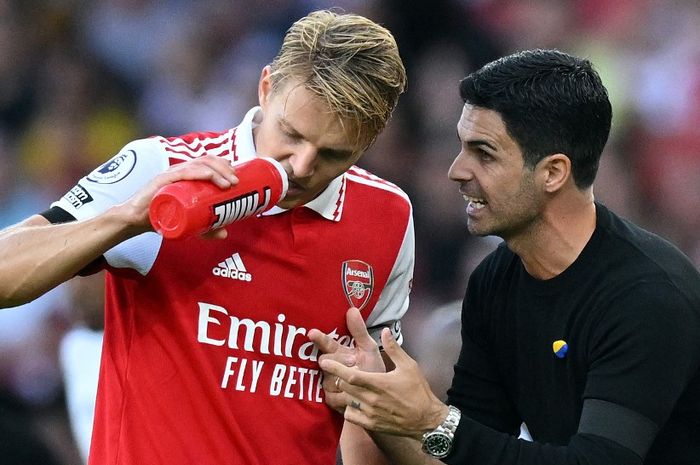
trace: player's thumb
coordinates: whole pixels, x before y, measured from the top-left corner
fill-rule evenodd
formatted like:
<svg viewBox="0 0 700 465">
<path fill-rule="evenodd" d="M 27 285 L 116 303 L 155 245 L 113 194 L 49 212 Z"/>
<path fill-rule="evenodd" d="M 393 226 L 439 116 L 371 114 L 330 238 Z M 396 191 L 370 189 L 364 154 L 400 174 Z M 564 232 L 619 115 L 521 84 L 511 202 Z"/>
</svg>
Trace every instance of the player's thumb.
<svg viewBox="0 0 700 465">
<path fill-rule="evenodd" d="M 347 312 L 346 317 L 346 322 L 351 335 L 354 338 L 356 346 L 362 350 L 369 350 L 376 348 L 376 344 L 369 334 L 364 320 L 359 310 L 352 306 Z"/>
</svg>

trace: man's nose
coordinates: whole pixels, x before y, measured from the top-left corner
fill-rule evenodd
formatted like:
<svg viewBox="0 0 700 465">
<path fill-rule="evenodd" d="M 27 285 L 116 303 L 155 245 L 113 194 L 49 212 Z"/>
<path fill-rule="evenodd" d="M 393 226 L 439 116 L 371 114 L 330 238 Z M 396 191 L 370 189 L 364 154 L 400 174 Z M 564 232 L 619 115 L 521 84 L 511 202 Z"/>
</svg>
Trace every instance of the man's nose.
<svg viewBox="0 0 700 465">
<path fill-rule="evenodd" d="M 308 177 L 314 174 L 318 155 L 317 149 L 309 144 L 305 144 L 304 146 L 298 147 L 290 157 L 289 162 L 292 168 L 293 176 L 299 178 L 303 178 Z"/>
<path fill-rule="evenodd" d="M 473 173 L 469 165 L 468 158 L 464 152 L 460 152 L 456 157 L 450 167 L 448 171 L 448 176 L 450 180 L 458 182 L 462 182 L 466 180 L 471 180 L 473 176 Z"/>
</svg>

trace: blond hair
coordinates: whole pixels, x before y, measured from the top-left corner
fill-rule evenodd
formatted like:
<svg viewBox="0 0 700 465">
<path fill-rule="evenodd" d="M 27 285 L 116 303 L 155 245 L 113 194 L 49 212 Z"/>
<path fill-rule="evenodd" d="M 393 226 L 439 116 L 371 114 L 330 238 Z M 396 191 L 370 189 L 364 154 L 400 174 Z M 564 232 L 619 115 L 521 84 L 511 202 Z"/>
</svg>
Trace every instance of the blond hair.
<svg viewBox="0 0 700 465">
<path fill-rule="evenodd" d="M 353 14 L 341 14 L 326 9 L 311 13 L 293 24 L 286 34 L 281 48 L 271 65 L 271 81 L 274 90 L 279 90 L 288 78 L 297 79 L 303 86 L 326 102 L 331 111 L 337 115 L 347 131 L 354 131 L 355 140 L 366 150 L 384 128 L 406 86 L 406 74 L 394 37 L 387 29 L 364 17 Z"/>
</svg>

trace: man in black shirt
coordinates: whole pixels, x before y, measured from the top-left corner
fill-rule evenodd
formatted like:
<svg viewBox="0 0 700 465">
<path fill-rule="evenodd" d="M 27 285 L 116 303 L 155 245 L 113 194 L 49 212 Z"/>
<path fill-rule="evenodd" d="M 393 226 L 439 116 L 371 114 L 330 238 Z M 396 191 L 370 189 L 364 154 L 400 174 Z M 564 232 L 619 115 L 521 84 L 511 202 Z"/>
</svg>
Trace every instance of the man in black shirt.
<svg viewBox="0 0 700 465">
<path fill-rule="evenodd" d="M 606 90 L 590 62 L 551 49 L 519 52 L 489 64 L 462 80 L 459 88 L 465 105 L 457 128 L 462 147 L 449 172 L 467 202 L 468 230 L 475 235 L 497 235 L 505 241 L 479 265 L 470 278 L 462 312 L 462 346 L 446 406 L 431 391 L 417 365 L 386 332 L 382 338 L 385 352 L 397 366 L 391 373 L 380 373 L 379 350 L 366 335 L 357 310 L 348 311 L 348 322 L 356 339 L 355 350 L 341 348 L 329 337 L 315 330 L 308 335 L 327 355 L 322 356 L 327 403 L 344 413 L 346 419 L 371 431 L 373 439 L 394 463 L 407 464 L 488 464 L 700 465 L 700 273 L 673 245 L 623 219 L 593 199 L 593 183 L 610 128 L 611 108 Z M 525 422 L 535 442 L 516 439 L 521 422 Z"/>
</svg>

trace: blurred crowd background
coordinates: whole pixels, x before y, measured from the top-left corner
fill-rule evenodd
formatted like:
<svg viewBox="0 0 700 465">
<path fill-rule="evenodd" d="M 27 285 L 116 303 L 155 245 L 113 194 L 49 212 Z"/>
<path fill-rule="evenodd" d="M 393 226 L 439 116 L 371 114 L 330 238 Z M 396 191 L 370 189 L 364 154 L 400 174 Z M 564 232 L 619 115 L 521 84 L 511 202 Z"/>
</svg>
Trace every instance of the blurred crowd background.
<svg viewBox="0 0 700 465">
<path fill-rule="evenodd" d="M 156 134 L 171 136 L 188 132 L 222 130 L 237 125 L 248 108 L 257 103 L 256 85 L 261 68 L 271 61 L 289 24 L 311 10 L 336 6 L 371 18 L 387 26 L 396 37 L 408 71 L 409 85 L 388 127 L 359 165 L 398 184 L 411 196 L 415 210 L 417 245 L 412 307 L 406 319 L 406 347 L 424 367 L 437 391 L 443 395 L 459 345 L 458 304 L 473 266 L 499 242 L 493 238 L 472 238 L 467 235 L 463 201 L 446 173 L 459 148 L 455 127 L 462 107 L 457 82 L 469 72 L 502 55 L 525 48 L 556 48 L 592 59 L 609 90 L 614 110 L 613 128 L 596 184 L 595 197 L 622 215 L 671 240 L 700 266 L 700 1 L 685 0 L 263 0 L 0 0 L 0 228 L 43 210 L 74 185 L 77 179 L 115 154 L 127 141 Z M 81 446 L 68 421 L 66 397 L 72 375 L 62 362 L 67 334 L 77 329 L 100 330 L 101 284 L 99 277 L 75 279 L 25 307 L 0 311 L 0 458 L 15 455 L 25 464 L 81 464 Z M 85 359 L 99 355 L 99 349 L 77 354 Z"/>
</svg>

